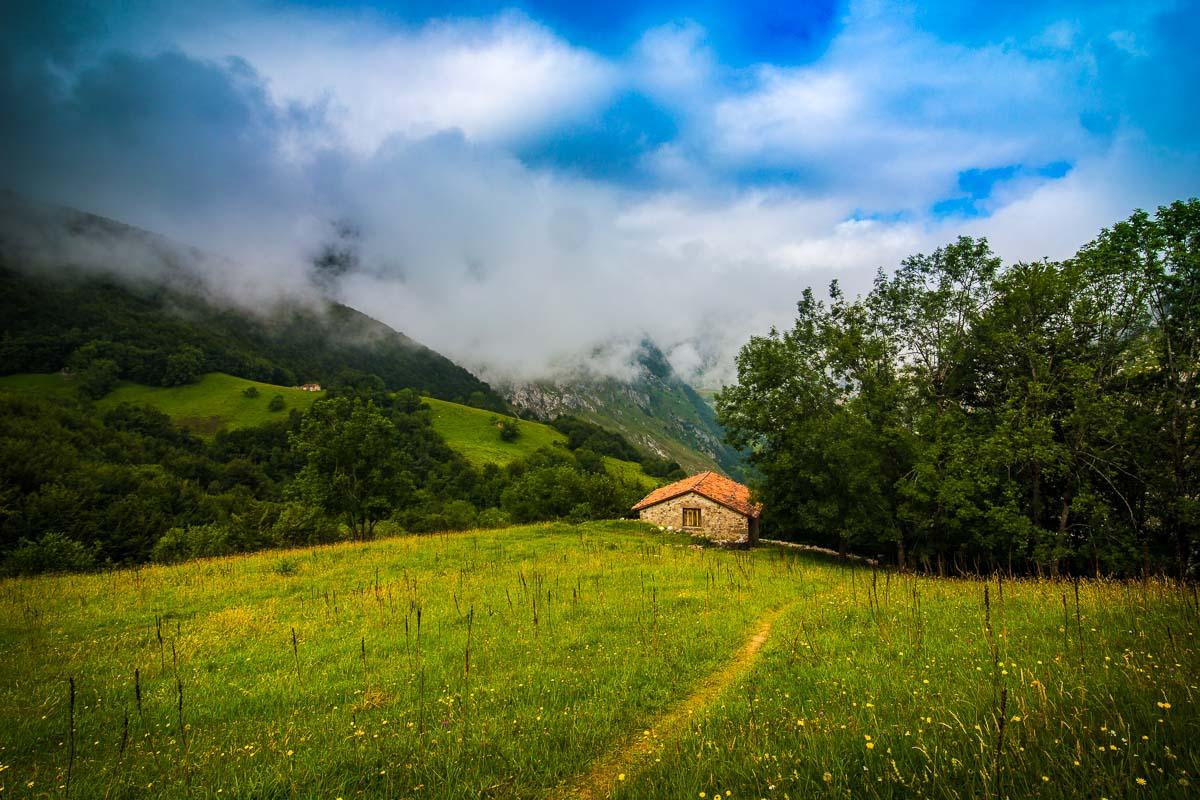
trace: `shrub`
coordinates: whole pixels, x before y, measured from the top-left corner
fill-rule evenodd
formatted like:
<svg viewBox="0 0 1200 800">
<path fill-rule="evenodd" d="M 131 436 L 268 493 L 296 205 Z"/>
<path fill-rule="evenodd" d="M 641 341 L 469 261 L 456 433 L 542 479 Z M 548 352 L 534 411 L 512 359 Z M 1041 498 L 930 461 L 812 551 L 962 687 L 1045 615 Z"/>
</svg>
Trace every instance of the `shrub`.
<svg viewBox="0 0 1200 800">
<path fill-rule="evenodd" d="M 601 474 L 605 472 L 605 468 L 603 458 L 596 452 L 587 448 L 581 448 L 574 451 L 578 468 L 584 472 L 594 474 Z"/>
<path fill-rule="evenodd" d="M 485 509 L 479 513 L 476 524 L 481 528 L 485 528 L 489 529 L 506 527 L 512 524 L 511 516 L 506 512 L 499 508 L 492 507 Z"/>
<path fill-rule="evenodd" d="M 333 542 L 340 538 L 337 524 L 317 508 L 296 502 L 289 502 L 280 507 L 279 512 L 270 529 L 270 538 L 275 545 L 299 546 Z"/>
<path fill-rule="evenodd" d="M 151 557 L 156 563 L 171 564 L 195 558 L 226 555 L 236 551 L 230 540 L 229 530 L 225 526 L 214 523 L 210 524 L 171 528 L 156 542 L 152 550 Z"/>
<path fill-rule="evenodd" d="M 91 549 L 59 532 L 47 532 L 36 542 L 22 538 L 16 548 L 8 554 L 3 563 L 4 572 L 11 575 L 30 575 L 48 572 L 76 572 L 94 569 L 98 566 L 97 549 Z"/>
<path fill-rule="evenodd" d="M 456 500 L 446 504 L 442 512 L 448 530 L 465 530 L 475 527 L 477 523 L 477 511 L 474 505 L 466 500 Z"/>
<path fill-rule="evenodd" d="M 78 392 L 86 399 L 96 400 L 108 394 L 116 385 L 119 374 L 119 368 L 115 361 L 107 359 L 97 359 L 89 364 L 78 373 Z"/>
<path fill-rule="evenodd" d="M 182 345 L 173 353 L 167 357 L 165 367 L 160 381 L 161 385 L 166 387 L 177 386 L 196 382 L 200 378 L 204 363 L 204 355 L 202 351 L 192 345 Z"/>
<path fill-rule="evenodd" d="M 500 436 L 502 441 L 509 442 L 516 440 L 520 434 L 518 424 L 513 420 L 503 420 L 500 425 Z"/>
<path fill-rule="evenodd" d="M 270 401 L 268 405 L 268 411 L 275 412 L 282 411 L 285 407 L 285 402 L 282 395 L 276 394 Z"/>
<path fill-rule="evenodd" d="M 244 389 L 242 393 L 243 397 L 250 399 L 257 398 L 259 395 L 259 390 L 254 386 L 249 386 Z"/>
<path fill-rule="evenodd" d="M 284 557 L 279 559 L 272 565 L 271 570 L 276 574 L 282 576 L 290 576 L 298 573 L 299 563 L 296 559 Z"/>
<path fill-rule="evenodd" d="M 572 507 L 568 513 L 567 520 L 572 523 L 580 523 L 588 520 L 592 518 L 594 513 L 592 507 L 587 503 L 579 503 Z"/>
</svg>

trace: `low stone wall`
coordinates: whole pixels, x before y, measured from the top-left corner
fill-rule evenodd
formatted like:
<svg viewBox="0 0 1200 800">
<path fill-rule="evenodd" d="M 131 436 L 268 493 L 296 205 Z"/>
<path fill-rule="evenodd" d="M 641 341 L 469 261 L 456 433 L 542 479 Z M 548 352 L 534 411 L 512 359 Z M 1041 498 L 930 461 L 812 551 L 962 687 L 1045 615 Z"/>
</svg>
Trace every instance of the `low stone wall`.
<svg viewBox="0 0 1200 800">
<path fill-rule="evenodd" d="M 688 493 L 641 510 L 640 519 L 662 527 L 703 537 L 711 541 L 725 544 L 744 543 L 749 541 L 749 518 L 696 493 Z M 683 528 L 683 508 L 699 508 L 701 512 L 701 528 Z"/>
</svg>

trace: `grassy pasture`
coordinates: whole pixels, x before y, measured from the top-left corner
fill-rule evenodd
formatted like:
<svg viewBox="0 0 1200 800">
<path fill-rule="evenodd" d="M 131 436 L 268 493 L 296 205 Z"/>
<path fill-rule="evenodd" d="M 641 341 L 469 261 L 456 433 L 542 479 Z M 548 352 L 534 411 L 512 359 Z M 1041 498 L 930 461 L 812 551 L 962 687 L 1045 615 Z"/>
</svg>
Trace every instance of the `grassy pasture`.
<svg viewBox="0 0 1200 800">
<path fill-rule="evenodd" d="M 544 447 L 565 446 L 567 438 L 549 425 L 517 419 L 520 435 L 511 442 L 503 441 L 493 420 L 512 418 L 488 411 L 423 396 L 422 401 L 431 406 L 433 427 L 446 441 L 449 446 L 477 467 L 489 464 L 504 465 L 527 456 Z M 660 481 L 642 472 L 640 465 L 605 456 L 604 461 L 608 473 L 639 482 L 649 489 L 659 485 Z"/>
<path fill-rule="evenodd" d="M 540 448 L 558 445 L 565 446 L 566 437 L 547 425 L 517 419 L 520 435 L 510 443 L 501 440 L 500 433 L 493 420 L 512 419 L 494 412 L 422 396 L 422 401 L 431 407 L 433 428 L 461 455 L 476 467 L 491 464 L 503 465 L 527 457 Z"/>
<path fill-rule="evenodd" d="M 154 387 L 123 381 L 96 403 L 98 409 L 105 410 L 124 402 L 151 406 L 167 414 L 179 425 L 203 437 L 210 437 L 222 430 L 231 430 L 255 426 L 286 417 L 288 409 L 307 410 L 322 393 L 302 391 L 292 387 L 283 387 L 219 373 L 207 373 L 196 383 L 173 387 Z M 0 377 L 0 390 L 49 397 L 69 397 L 75 395 L 75 386 L 71 379 L 57 373 L 47 374 L 20 374 Z M 284 398 L 285 409 L 274 412 L 268 410 L 269 401 L 277 394 Z M 241 393 L 251 385 L 259 391 L 258 397 L 248 398 Z"/>
<path fill-rule="evenodd" d="M 689 539 L 634 522 L 534 526 L 267 553 L 105 574 L 5 580 L 0 590 L 0 783 L 4 797 L 65 797 L 92 797 L 552 797 L 613 747 L 654 733 L 654 721 L 692 696 L 708 675 L 724 672 L 761 620 L 781 611 L 759 659 L 643 761 L 615 762 L 609 788 L 620 797 L 917 797 L 1184 797 L 1193 795 L 1200 765 L 1196 597 L 1168 583 L 1080 582 L 1061 582 L 948 580 L 891 575 L 770 547 L 744 553 L 695 548 Z"/>
<path fill-rule="evenodd" d="M 177 424 L 203 436 L 214 436 L 218 431 L 252 427 L 285 418 L 289 409 L 307 410 L 322 393 L 304 391 L 291 387 L 278 386 L 220 373 L 208 373 L 196 383 L 175 387 L 152 387 L 123 381 L 97 404 L 104 409 L 126 402 L 153 406 L 170 416 Z M 284 397 L 285 409 L 273 413 L 267 406 L 276 394 Z M 260 393 L 255 398 L 246 398 L 241 392 L 252 386 Z"/>
</svg>

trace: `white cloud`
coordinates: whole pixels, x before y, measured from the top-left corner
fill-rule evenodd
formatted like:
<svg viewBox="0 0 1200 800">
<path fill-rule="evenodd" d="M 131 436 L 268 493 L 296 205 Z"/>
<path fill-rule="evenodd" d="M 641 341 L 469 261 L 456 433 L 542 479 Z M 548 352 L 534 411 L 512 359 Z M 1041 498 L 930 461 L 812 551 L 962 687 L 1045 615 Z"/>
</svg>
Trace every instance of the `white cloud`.
<svg viewBox="0 0 1200 800">
<path fill-rule="evenodd" d="M 1010 42 L 970 48 L 944 43 L 888 8 L 856 5 L 826 53 L 806 66 L 723 69 L 697 26 L 686 22 L 649 30 L 624 59 L 611 60 L 578 48 L 523 16 L 443 21 L 404 30 L 369 17 L 336 20 L 311 12 L 249 11 L 184 30 L 164 23 L 154 38 L 139 39 L 144 53 L 175 46 L 205 63 L 193 71 L 208 75 L 230 54 L 245 60 L 236 80 L 252 86 L 246 95 L 214 85 L 212 108 L 241 108 L 266 121 L 256 130 L 204 128 L 205 114 L 168 113 L 170 103 L 192 104 L 160 85 L 139 128 L 82 118 L 60 138 L 79 151 L 25 171 L 53 199 L 126 220 L 238 259 L 245 270 L 218 277 L 256 295 L 298 285 L 327 219 L 345 215 L 363 226 L 363 269 L 342 287 L 347 301 L 468 366 L 492 375 L 534 376 L 569 366 L 603 345 L 597 368 L 614 371 L 644 333 L 657 340 L 675 365 L 709 386 L 729 377 L 733 355 L 748 336 L 790 323 L 800 293 L 838 278 L 850 294 L 868 290 L 875 271 L 965 234 L 986 235 L 1006 260 L 1063 257 L 1138 205 L 1148 207 L 1194 192 L 1197 159 L 1154 150 L 1133 131 L 1121 130 L 1112 141 L 1086 133 L 1078 122 L 1094 67 L 1075 24 L 1045 27 L 1029 53 Z M 666 188 L 638 189 L 526 167 L 510 153 L 509 144 L 600 109 L 613 95 L 637 89 L 669 110 L 681 134 L 644 158 Z M 933 202 L 955 192 L 961 170 L 1021 164 L 1036 167 L 1063 158 L 1074 166 L 1064 179 L 1020 176 L 995 186 L 984 220 L 937 219 L 927 212 Z M 775 184 L 740 177 L 755 170 L 792 172 L 800 177 Z"/>
<path fill-rule="evenodd" d="M 359 153 L 369 153 L 394 133 L 416 138 L 456 129 L 472 141 L 505 141 L 590 110 L 613 90 L 619 71 L 602 58 L 567 43 L 526 17 L 512 13 L 489 19 L 432 22 L 413 30 L 394 30 L 374 20 L 339 21 L 318 15 L 295 12 L 281 18 L 274 14 L 256 15 L 183 33 L 173 41 L 188 53 L 203 58 L 242 57 L 264 76 L 275 102 L 323 105 L 342 138 Z"/>
<path fill-rule="evenodd" d="M 1102 155 L 1084 160 L 1063 179 L 1040 182 L 1023 192 L 1002 190 L 993 215 L 957 225 L 956 230 L 968 235 L 987 237 L 993 249 L 1008 262 L 1069 258 L 1083 245 L 1096 237 L 1102 229 L 1126 218 L 1138 208 L 1153 211 L 1157 206 L 1196 195 L 1195 184 L 1191 177 L 1200 171 L 1200 158 L 1162 151 L 1151 146 L 1137 133 L 1129 133 L 1118 138 L 1111 149 Z"/>
<path fill-rule="evenodd" d="M 714 109 L 711 121 L 711 150 L 715 157 L 743 165 L 770 164 L 811 171 L 840 191 L 852 191 L 873 210 L 922 210 L 954 188 L 959 171 L 1024 163 L 1041 165 L 1092 146 L 1078 121 L 1082 97 L 1068 89 L 1082 65 L 1069 58 L 1057 60 L 1030 58 L 1016 48 L 1000 45 L 971 48 L 948 44 L 912 27 L 904 15 L 885 15 L 860 5 L 853 9 L 826 54 L 814 64 L 784 69 L 765 65 L 755 70 L 749 91 L 728 94 Z"/>
</svg>

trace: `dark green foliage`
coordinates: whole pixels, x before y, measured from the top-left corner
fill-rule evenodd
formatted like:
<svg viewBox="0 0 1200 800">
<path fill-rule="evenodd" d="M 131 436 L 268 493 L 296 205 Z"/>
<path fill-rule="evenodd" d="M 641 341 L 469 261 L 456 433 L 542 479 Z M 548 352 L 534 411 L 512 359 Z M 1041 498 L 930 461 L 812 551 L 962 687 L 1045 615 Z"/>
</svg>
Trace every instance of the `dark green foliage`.
<svg viewBox="0 0 1200 800">
<path fill-rule="evenodd" d="M 1200 201 L 1161 208 L 1153 219 L 1142 212 L 1104 232 L 1070 261 L 1017 264 L 1004 270 L 983 241 L 964 238 L 932 254 L 910 258 L 891 277 L 881 274 L 867 297 L 849 302 L 833 285 L 829 306 L 805 292 L 793 329 L 751 339 L 738 356 L 738 383 L 719 394 L 718 408 L 733 445 L 751 449 L 769 532 L 874 555 L 884 553 L 940 571 L 1008 570 L 1130 573 L 1163 569 L 1191 575 L 1198 567 L 1197 460 L 1200 450 L 1197 374 L 1200 366 Z"/>
<path fill-rule="evenodd" d="M 510 483 L 504 490 L 501 497 L 501 507 L 516 522 L 527 522 L 549 519 L 569 519 L 573 521 L 624 516 L 628 510 L 643 495 L 640 487 L 625 484 L 607 475 L 582 472 L 567 465 L 537 467 L 526 471 Z"/>
<path fill-rule="evenodd" d="M 519 425 L 515 420 L 506 418 L 497 423 L 499 430 L 501 440 L 507 442 L 515 441 L 520 435 Z"/>
<path fill-rule="evenodd" d="M 488 508 L 480 512 L 477 519 L 477 526 L 486 529 L 506 527 L 512 524 L 511 516 L 506 512 L 498 508 Z"/>
<path fill-rule="evenodd" d="M 213 305 L 180 278 L 176 288 L 59 271 L 53 275 L 31 276 L 0 254 L 0 369 L 4 374 L 56 372 L 66 365 L 79 374 L 99 359 L 116 363 L 118 377 L 147 385 L 172 386 L 191 382 L 205 372 L 218 371 L 279 385 L 294 385 L 301 379 L 331 384 L 344 369 L 375 376 L 389 389 L 410 388 L 452 401 L 472 397 L 472 404 L 503 412 L 507 406 L 489 386 L 440 355 L 348 307 L 330 303 L 321 308 L 281 304 L 252 311 Z M 106 367 L 88 378 L 90 397 L 111 388 Z"/>
<path fill-rule="evenodd" d="M 117 385 L 119 374 L 119 368 L 116 362 L 110 359 L 94 359 L 75 374 L 79 395 L 90 400 L 96 400 L 108 394 Z"/>
<path fill-rule="evenodd" d="M 29 575 L 53 572 L 79 572 L 93 570 L 100 564 L 96 548 L 90 548 L 57 532 L 48 532 L 36 541 L 22 539 L 3 561 L 3 573 L 10 575 Z"/>
<path fill-rule="evenodd" d="M 285 402 L 282 395 L 276 394 L 271 399 L 268 404 L 268 411 L 275 412 L 282 411 L 285 407 Z"/>
<path fill-rule="evenodd" d="M 598 453 L 586 448 L 580 448 L 574 452 L 577 465 L 580 470 L 587 473 L 596 474 L 603 473 L 605 470 L 603 459 Z"/>
<path fill-rule="evenodd" d="M 124 404 L 97 417 L 85 407 L 0 392 L 0 560 L 10 569 L 74 569 L 107 563 L 132 564 L 150 561 L 162 536 L 174 527 L 184 532 L 207 528 L 204 534 L 176 535 L 176 543 L 162 546 L 162 553 L 183 553 L 185 557 L 332 540 L 337 530 L 309 509 L 281 502 L 280 485 L 297 471 L 287 446 L 287 429 L 299 425 L 296 418 L 258 429 L 221 434 L 210 447 L 176 426 L 161 411 Z"/>
<path fill-rule="evenodd" d="M 365 540 L 373 537 L 376 525 L 393 511 L 410 503 L 415 489 L 413 473 L 419 467 L 412 462 L 406 440 L 409 429 L 398 428 L 373 402 L 348 396 L 319 400 L 305 417 L 298 432 L 291 434 L 293 451 L 305 461 L 292 487 L 295 495 L 335 516 L 344 518 L 356 538 Z"/>
<path fill-rule="evenodd" d="M 259 391 L 256 386 L 248 386 L 243 390 L 242 394 L 245 398 L 252 399 L 259 397 Z"/>
<path fill-rule="evenodd" d="M 585 448 L 601 455 L 606 455 L 623 460 L 639 462 L 644 456 L 620 434 L 588 421 L 568 415 L 562 415 L 553 420 L 550 425 L 567 436 L 567 445 L 570 450 Z"/>
<path fill-rule="evenodd" d="M 97 416 L 88 406 L 0 392 L 0 571 L 88 570 L 101 565 L 175 561 L 276 547 L 321 543 L 340 539 L 339 520 L 355 537 L 368 538 L 385 518 L 412 532 L 503 526 L 513 521 L 623 517 L 644 490 L 605 473 L 600 456 L 587 450 L 544 449 L 503 469 L 492 464 L 478 471 L 451 450 L 431 427 L 428 409 L 413 392 L 402 391 L 365 397 L 352 392 L 319 400 L 307 415 L 293 409 L 285 419 L 258 427 L 219 433 L 209 445 L 196 438 L 154 408 L 124 404 Z"/>
<path fill-rule="evenodd" d="M 645 473 L 652 476 L 675 480 L 683 478 L 686 474 L 677 462 L 647 455 L 630 444 L 624 436 L 592 422 L 568 415 L 562 415 L 550 422 L 551 426 L 567 436 L 567 447 L 576 452 L 577 458 L 582 450 L 590 454 L 585 456 L 589 471 L 595 471 L 595 457 L 606 456 L 641 464 Z"/>
<path fill-rule="evenodd" d="M 442 513 L 445 521 L 445 530 L 464 530 L 476 527 L 478 517 L 478 513 L 475 507 L 470 501 L 461 499 L 451 501 L 445 505 Z"/>
<path fill-rule="evenodd" d="M 161 385 L 167 387 L 193 383 L 199 379 L 203 371 L 204 363 L 204 355 L 198 348 L 188 345 L 183 345 L 167 356 L 161 381 Z"/>
<path fill-rule="evenodd" d="M 687 477 L 686 473 L 678 462 L 662 458 L 646 456 L 640 463 L 645 474 L 655 477 L 663 478 L 673 481 Z"/>
</svg>

